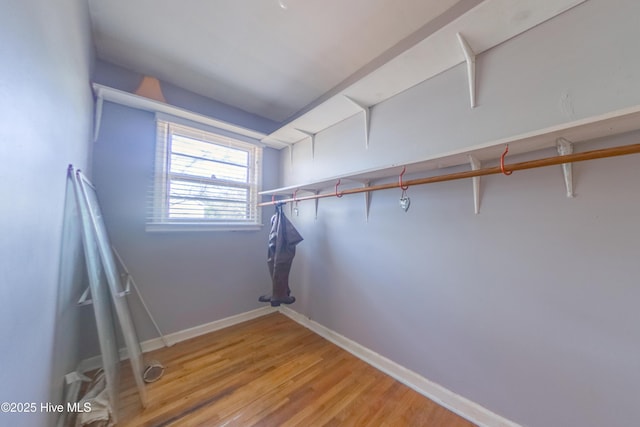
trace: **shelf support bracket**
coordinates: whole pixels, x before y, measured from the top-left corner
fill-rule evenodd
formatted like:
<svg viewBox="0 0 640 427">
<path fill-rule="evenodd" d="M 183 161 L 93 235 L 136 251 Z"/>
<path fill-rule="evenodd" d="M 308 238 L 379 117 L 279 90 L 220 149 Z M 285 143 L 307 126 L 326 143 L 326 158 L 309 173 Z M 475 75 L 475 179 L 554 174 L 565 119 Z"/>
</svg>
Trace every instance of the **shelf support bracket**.
<svg viewBox="0 0 640 427">
<path fill-rule="evenodd" d="M 476 77 L 476 58 L 475 54 L 466 40 L 461 34 L 462 33 L 457 33 L 457 37 L 466 61 L 467 69 L 468 80 L 470 99 L 470 103 L 472 109 L 476 107 L 475 87 Z"/>
<path fill-rule="evenodd" d="M 312 158 L 314 158 L 315 154 L 315 139 L 317 134 L 315 133 L 308 132 L 304 130 L 297 128 L 294 129 L 297 130 L 297 131 L 304 134 L 311 139 L 311 146 Z"/>
<path fill-rule="evenodd" d="M 290 162 L 292 166 L 293 164 L 293 146 L 295 143 L 286 142 L 281 140 L 276 139 L 274 140 L 286 146 L 289 152 Z"/>
<path fill-rule="evenodd" d="M 473 177 L 472 179 L 474 199 L 474 210 L 475 214 L 479 214 L 480 206 L 480 177 Z M 471 155 L 468 156 L 471 165 L 471 169 L 475 171 L 481 169 L 481 161 L 475 157 Z"/>
<path fill-rule="evenodd" d="M 365 216 L 366 222 L 368 222 L 370 209 L 371 197 L 371 192 L 367 190 L 364 194 L 365 200 Z M 366 188 L 370 187 L 370 181 L 366 181 L 363 183 L 363 187 Z"/>
<path fill-rule="evenodd" d="M 564 163 L 562 165 L 567 197 L 572 198 L 574 197 L 573 184 L 572 163 Z M 556 142 L 557 150 L 559 155 L 563 156 L 564 155 L 573 154 L 574 148 L 573 143 L 563 138 L 558 138 Z"/>
<path fill-rule="evenodd" d="M 94 124 L 94 142 L 97 142 L 100 130 L 103 106 L 104 99 L 101 93 L 99 93 L 96 99 L 95 111 Z"/>
<path fill-rule="evenodd" d="M 367 150 L 369 147 L 370 119 L 370 113 L 371 107 L 365 106 L 346 95 L 343 96 L 362 111 L 364 115 L 365 127 L 365 146 Z"/>
<path fill-rule="evenodd" d="M 315 220 L 319 219 L 318 218 L 319 199 L 320 198 L 315 198 L 317 199 L 314 199 L 315 205 Z M 318 190 L 313 191 L 313 192 L 316 196 L 321 192 Z"/>
</svg>

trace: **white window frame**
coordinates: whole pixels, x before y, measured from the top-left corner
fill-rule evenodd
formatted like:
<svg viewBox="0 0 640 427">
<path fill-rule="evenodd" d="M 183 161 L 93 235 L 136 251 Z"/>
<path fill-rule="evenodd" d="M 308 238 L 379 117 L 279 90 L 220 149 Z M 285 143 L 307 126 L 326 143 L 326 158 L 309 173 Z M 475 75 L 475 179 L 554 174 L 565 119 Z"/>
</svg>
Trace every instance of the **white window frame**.
<svg viewBox="0 0 640 427">
<path fill-rule="evenodd" d="M 151 232 L 162 231 L 248 231 L 261 229 L 261 209 L 258 205 L 262 174 L 262 144 L 250 138 L 231 133 L 231 132 L 160 113 L 156 113 L 156 148 L 153 181 L 151 188 L 149 212 L 146 224 L 146 230 Z M 169 217 L 169 193 L 172 178 L 178 178 L 170 172 L 171 144 L 171 137 L 175 134 L 218 145 L 248 152 L 248 178 L 246 184 L 213 178 L 197 178 L 202 182 L 238 188 L 248 188 L 247 199 L 249 213 L 249 218 L 236 220 L 211 218 L 189 219 L 177 219 Z"/>
</svg>

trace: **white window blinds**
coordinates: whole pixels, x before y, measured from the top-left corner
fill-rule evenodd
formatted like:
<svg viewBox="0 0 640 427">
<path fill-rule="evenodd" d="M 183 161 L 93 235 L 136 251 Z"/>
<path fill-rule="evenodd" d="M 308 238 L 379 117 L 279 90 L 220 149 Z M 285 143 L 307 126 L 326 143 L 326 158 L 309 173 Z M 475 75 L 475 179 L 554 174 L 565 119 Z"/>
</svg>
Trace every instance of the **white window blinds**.
<svg viewBox="0 0 640 427">
<path fill-rule="evenodd" d="M 147 226 L 148 231 L 195 230 L 228 230 L 255 229 L 260 227 L 260 209 L 257 205 L 261 173 L 262 147 L 223 135 L 176 123 L 157 117 L 156 159 Z"/>
</svg>

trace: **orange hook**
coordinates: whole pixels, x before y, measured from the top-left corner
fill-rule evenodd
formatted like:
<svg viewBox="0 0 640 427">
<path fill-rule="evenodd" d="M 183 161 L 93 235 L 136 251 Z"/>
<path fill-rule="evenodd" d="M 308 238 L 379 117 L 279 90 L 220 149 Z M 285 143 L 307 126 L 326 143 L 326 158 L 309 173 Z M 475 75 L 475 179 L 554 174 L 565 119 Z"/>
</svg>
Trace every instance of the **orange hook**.
<svg viewBox="0 0 640 427">
<path fill-rule="evenodd" d="M 341 193 L 339 195 L 338 190 L 338 186 L 340 185 L 341 181 L 341 179 L 338 179 L 337 183 L 335 185 L 335 196 L 339 198 L 340 198 L 344 195 Z"/>
<path fill-rule="evenodd" d="M 406 166 L 404 166 L 402 171 L 400 175 L 399 176 L 399 187 L 404 191 L 406 191 L 409 187 L 408 185 L 404 185 L 403 182 L 403 175 L 405 174 L 406 170 Z"/>
<path fill-rule="evenodd" d="M 504 159 L 508 152 L 508 144 L 506 144 L 504 153 L 502 154 L 500 164 L 501 170 L 504 175 L 510 175 L 514 172 L 512 171 L 506 171 L 505 168 Z"/>
</svg>

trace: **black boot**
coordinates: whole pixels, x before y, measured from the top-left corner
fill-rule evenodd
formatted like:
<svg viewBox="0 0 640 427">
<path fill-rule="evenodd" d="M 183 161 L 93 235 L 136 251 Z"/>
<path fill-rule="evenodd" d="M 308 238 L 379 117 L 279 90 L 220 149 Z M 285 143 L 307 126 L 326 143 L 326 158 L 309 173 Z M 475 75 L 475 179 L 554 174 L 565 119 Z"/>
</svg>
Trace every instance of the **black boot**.
<svg viewBox="0 0 640 427">
<path fill-rule="evenodd" d="M 286 296 L 286 297 L 279 299 L 275 299 L 271 298 L 270 302 L 272 307 L 279 306 L 281 305 L 279 304 L 291 304 L 295 302 L 296 301 L 295 297 L 291 296 Z"/>
<path fill-rule="evenodd" d="M 271 300 L 271 295 L 269 294 L 265 295 L 263 295 L 258 298 L 259 302 L 270 302 Z"/>
<path fill-rule="evenodd" d="M 258 302 L 270 302 L 271 300 L 271 296 L 270 294 L 267 294 L 260 296 L 258 300 L 260 301 Z M 288 289 L 287 294 L 287 296 L 290 296 L 292 290 Z"/>
</svg>

